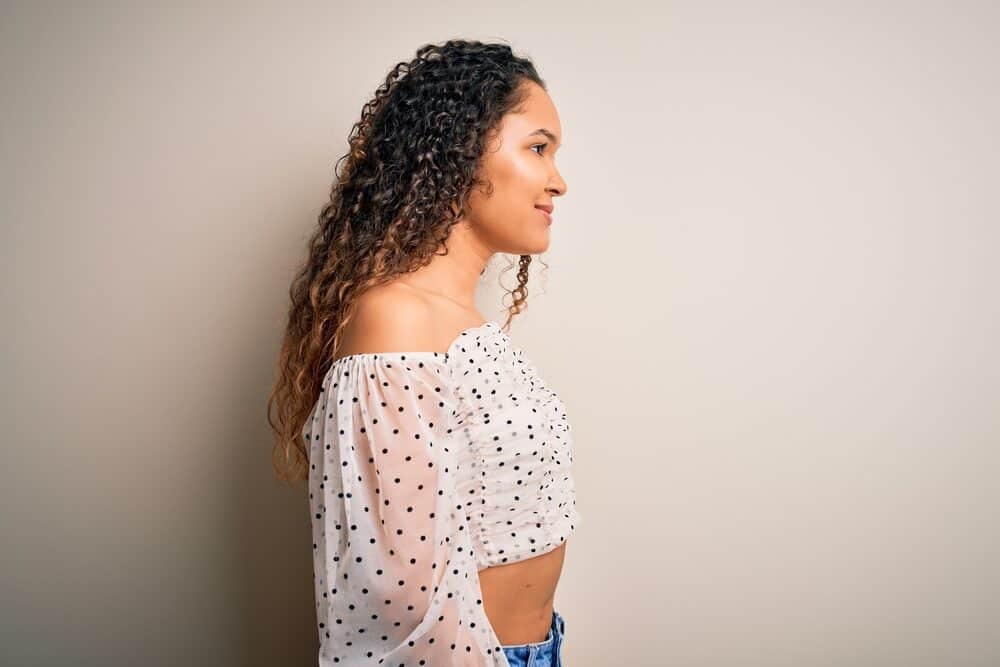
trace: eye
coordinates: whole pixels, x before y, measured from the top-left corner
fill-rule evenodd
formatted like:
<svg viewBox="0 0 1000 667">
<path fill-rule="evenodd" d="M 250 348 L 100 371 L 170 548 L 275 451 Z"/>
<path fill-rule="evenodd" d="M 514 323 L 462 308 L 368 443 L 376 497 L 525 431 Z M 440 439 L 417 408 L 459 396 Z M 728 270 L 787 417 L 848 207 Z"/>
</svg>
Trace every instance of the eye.
<svg viewBox="0 0 1000 667">
<path fill-rule="evenodd" d="M 536 144 L 530 147 L 533 149 L 537 147 L 542 147 L 543 149 L 549 145 L 546 143 L 539 143 L 541 144 Z M 540 152 L 539 155 L 543 154 L 544 153 Z"/>
</svg>

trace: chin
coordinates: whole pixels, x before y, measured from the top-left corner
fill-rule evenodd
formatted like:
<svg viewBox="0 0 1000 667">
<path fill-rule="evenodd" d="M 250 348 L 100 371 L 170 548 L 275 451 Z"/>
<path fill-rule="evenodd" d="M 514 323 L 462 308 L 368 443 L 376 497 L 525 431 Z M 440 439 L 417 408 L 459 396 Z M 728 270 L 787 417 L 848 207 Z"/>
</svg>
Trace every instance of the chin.
<svg viewBox="0 0 1000 667">
<path fill-rule="evenodd" d="M 550 235 L 547 229 L 539 231 L 535 229 L 526 232 L 515 239 L 512 237 L 509 244 L 503 244 L 499 247 L 498 251 L 514 255 L 536 255 L 544 253 L 548 250 L 550 243 Z"/>
<path fill-rule="evenodd" d="M 527 254 L 536 255 L 541 254 L 547 251 L 549 247 L 549 239 L 547 236 L 543 239 L 540 239 L 537 243 L 533 243 L 530 248 L 530 249 L 521 254 Z"/>
</svg>

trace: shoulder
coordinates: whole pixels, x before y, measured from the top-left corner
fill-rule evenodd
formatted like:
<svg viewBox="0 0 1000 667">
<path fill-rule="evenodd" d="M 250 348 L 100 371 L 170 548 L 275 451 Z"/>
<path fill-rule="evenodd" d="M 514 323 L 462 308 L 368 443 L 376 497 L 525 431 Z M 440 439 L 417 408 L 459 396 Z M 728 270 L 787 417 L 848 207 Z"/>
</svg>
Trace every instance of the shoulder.
<svg viewBox="0 0 1000 667">
<path fill-rule="evenodd" d="M 463 317 L 443 310 L 442 306 L 415 289 L 402 284 L 390 284 L 371 289 L 359 298 L 354 314 L 345 326 L 337 353 L 338 357 L 350 354 L 388 352 L 445 351 L 458 332 L 470 326 L 468 314 Z"/>
</svg>

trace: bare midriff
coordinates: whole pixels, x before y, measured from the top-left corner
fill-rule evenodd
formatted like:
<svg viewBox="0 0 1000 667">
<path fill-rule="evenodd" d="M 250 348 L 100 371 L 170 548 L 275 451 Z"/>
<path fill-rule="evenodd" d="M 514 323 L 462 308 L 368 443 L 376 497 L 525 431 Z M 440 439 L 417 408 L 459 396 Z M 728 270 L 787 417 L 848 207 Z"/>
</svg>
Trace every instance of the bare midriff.
<svg viewBox="0 0 1000 667">
<path fill-rule="evenodd" d="M 555 592 L 563 566 L 566 544 L 565 540 L 559 547 L 542 555 L 507 564 L 490 567 L 479 571 L 479 576 L 485 612 L 501 644 L 512 645 L 544 641 L 551 626 Z"/>
</svg>

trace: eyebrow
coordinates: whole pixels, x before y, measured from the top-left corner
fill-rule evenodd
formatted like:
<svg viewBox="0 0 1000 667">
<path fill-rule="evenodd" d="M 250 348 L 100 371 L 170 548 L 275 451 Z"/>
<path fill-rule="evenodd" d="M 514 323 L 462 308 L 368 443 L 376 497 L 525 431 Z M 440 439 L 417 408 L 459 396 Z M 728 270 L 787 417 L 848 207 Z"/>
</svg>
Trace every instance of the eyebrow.
<svg viewBox="0 0 1000 667">
<path fill-rule="evenodd" d="M 555 134 L 545 128 L 540 128 L 528 134 L 528 136 L 537 135 L 539 134 L 544 136 L 561 146 L 561 144 Z"/>
</svg>

